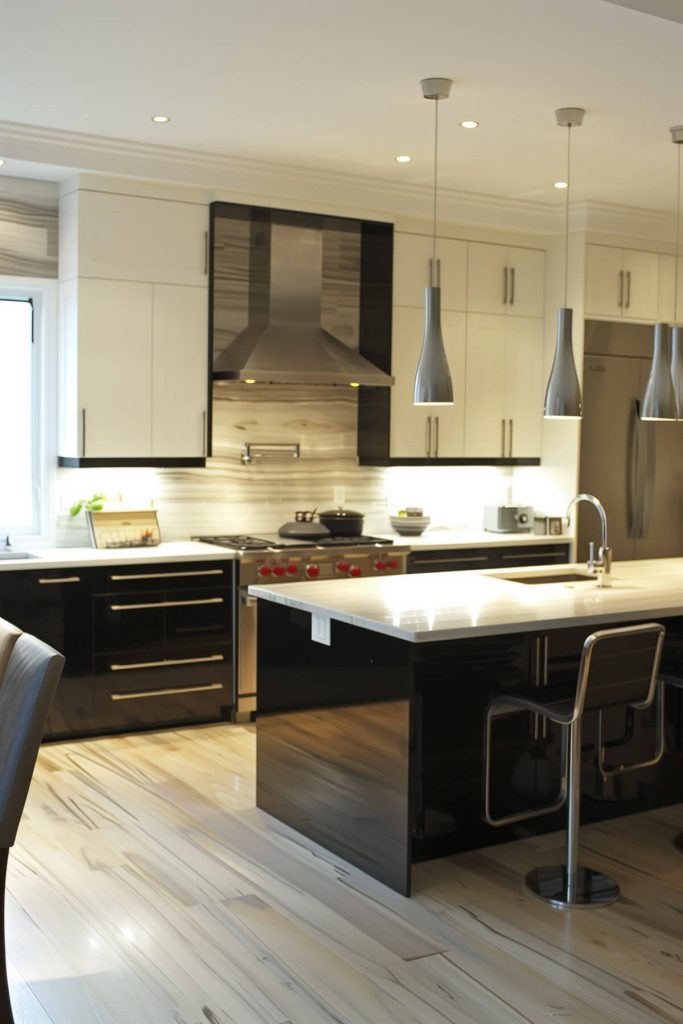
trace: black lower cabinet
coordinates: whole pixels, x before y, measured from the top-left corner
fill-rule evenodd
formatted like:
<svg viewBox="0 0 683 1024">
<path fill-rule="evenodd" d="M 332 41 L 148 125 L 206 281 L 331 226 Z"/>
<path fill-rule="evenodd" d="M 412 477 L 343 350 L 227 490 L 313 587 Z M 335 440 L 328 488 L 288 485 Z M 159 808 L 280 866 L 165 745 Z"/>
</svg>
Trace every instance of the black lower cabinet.
<svg viewBox="0 0 683 1024">
<path fill-rule="evenodd" d="M 415 550 L 410 553 L 408 559 L 408 573 L 477 570 L 567 563 L 569 556 L 569 545 L 565 543 L 530 545 L 526 543 L 501 547 L 497 546 L 474 548 L 447 548 L 432 550 Z"/>
<path fill-rule="evenodd" d="M 0 615 L 23 630 L 36 636 L 66 656 L 65 665 L 46 725 L 46 737 L 56 738 L 82 734 L 91 730 L 93 717 L 91 569 L 5 570 L 0 576 Z"/>
</svg>

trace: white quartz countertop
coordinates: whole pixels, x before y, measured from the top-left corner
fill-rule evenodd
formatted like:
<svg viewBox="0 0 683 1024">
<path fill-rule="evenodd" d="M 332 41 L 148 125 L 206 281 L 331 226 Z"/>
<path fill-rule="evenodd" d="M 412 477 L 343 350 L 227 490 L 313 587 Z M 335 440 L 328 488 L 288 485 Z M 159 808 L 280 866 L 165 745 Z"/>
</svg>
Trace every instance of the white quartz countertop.
<svg viewBox="0 0 683 1024">
<path fill-rule="evenodd" d="M 508 575 L 537 575 L 541 568 L 414 574 L 375 578 L 304 582 L 271 586 L 253 585 L 248 590 L 253 596 L 413 642 L 435 641 L 536 630 L 683 615 L 683 557 L 613 563 L 611 588 L 600 588 L 593 579 L 572 583 L 523 584 L 500 578 L 504 572 Z M 585 573 L 585 564 L 570 566 L 546 566 L 543 571 L 549 575 L 572 569 Z"/>
<path fill-rule="evenodd" d="M 384 531 L 381 535 L 393 540 L 397 544 L 407 545 L 416 550 L 433 550 L 457 548 L 513 546 L 564 544 L 570 544 L 573 540 L 572 535 L 541 535 L 530 532 L 491 532 L 471 527 L 464 527 L 449 529 L 436 527 L 428 529 L 418 536 L 401 535 L 392 530 Z"/>
<path fill-rule="evenodd" d="M 35 557 L 30 558 L 5 560 L 0 559 L 0 572 L 16 570 L 60 568 L 69 566 L 78 567 L 130 564 L 141 564 L 151 562 L 219 561 L 232 560 L 236 553 L 213 545 L 192 541 L 162 543 L 154 547 L 106 549 L 84 548 L 57 548 L 23 547 L 19 539 L 13 546 L 17 552 L 25 550 Z"/>
</svg>

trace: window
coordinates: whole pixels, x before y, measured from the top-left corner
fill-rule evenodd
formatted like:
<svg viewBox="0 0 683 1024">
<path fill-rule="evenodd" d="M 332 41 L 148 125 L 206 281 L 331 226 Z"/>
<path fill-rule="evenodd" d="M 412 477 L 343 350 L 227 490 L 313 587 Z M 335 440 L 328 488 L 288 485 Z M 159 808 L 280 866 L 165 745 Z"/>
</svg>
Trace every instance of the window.
<svg viewBox="0 0 683 1024">
<path fill-rule="evenodd" d="M 17 278 L 0 280 L 0 545 L 6 536 L 39 537 L 45 530 L 45 511 L 40 506 L 39 497 L 44 491 L 46 456 L 45 432 L 52 417 L 48 416 L 42 399 L 44 379 L 41 337 L 44 333 L 52 283 L 18 282 Z"/>
</svg>

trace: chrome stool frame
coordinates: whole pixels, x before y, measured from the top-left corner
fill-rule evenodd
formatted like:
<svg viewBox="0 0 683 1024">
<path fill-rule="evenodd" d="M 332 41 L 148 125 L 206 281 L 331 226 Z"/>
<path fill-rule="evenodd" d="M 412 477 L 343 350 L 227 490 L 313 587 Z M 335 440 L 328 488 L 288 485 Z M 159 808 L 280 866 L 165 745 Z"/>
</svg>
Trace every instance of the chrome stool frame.
<svg viewBox="0 0 683 1024">
<path fill-rule="evenodd" d="M 558 809 L 567 801 L 566 864 L 538 867 L 527 874 L 525 884 L 533 894 L 559 908 L 608 905 L 619 897 L 619 888 L 616 882 L 600 872 L 578 865 L 578 853 L 581 783 L 581 731 L 584 708 L 599 711 L 597 763 L 601 771 L 610 774 L 655 765 L 663 755 L 663 709 L 662 686 L 658 686 L 658 671 L 666 628 L 657 622 L 641 625 L 602 630 L 589 635 L 583 644 L 574 699 L 551 703 L 544 703 L 515 695 L 500 695 L 492 700 L 487 709 L 484 728 L 483 817 L 490 825 L 498 826 L 542 815 Z M 560 792 L 557 801 L 548 806 L 533 808 L 500 818 L 491 815 L 491 756 L 492 724 L 494 719 L 514 711 L 529 711 L 553 722 L 562 728 L 561 754 L 563 769 Z M 612 766 L 606 764 L 603 735 L 602 709 L 620 705 L 639 710 L 649 707 L 657 697 L 657 739 L 654 755 L 643 762 Z M 623 669 L 629 673 L 617 679 L 633 699 L 618 699 L 611 691 L 616 684 L 609 679 L 600 681 L 601 658 L 623 659 Z M 598 678 L 598 684 L 591 685 L 591 667 Z"/>
</svg>

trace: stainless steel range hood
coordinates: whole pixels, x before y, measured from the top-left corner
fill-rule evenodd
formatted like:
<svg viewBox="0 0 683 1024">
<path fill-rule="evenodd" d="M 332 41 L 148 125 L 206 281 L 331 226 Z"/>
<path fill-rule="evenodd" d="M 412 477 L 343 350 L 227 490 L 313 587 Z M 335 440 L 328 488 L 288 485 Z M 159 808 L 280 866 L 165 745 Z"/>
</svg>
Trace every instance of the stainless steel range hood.
<svg viewBox="0 0 683 1024">
<path fill-rule="evenodd" d="M 387 386 L 393 384 L 393 378 L 321 326 L 323 286 L 323 231 L 318 228 L 278 222 L 274 217 L 251 224 L 249 244 L 249 274 L 248 325 L 214 358 L 213 377 L 219 380 L 248 380 L 257 382 Z"/>
</svg>

